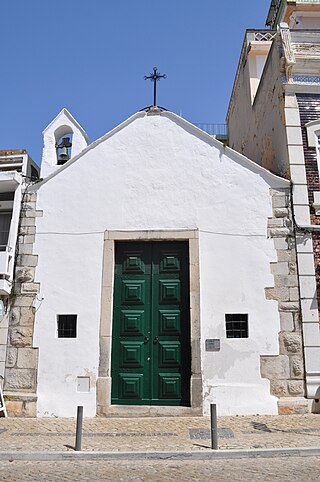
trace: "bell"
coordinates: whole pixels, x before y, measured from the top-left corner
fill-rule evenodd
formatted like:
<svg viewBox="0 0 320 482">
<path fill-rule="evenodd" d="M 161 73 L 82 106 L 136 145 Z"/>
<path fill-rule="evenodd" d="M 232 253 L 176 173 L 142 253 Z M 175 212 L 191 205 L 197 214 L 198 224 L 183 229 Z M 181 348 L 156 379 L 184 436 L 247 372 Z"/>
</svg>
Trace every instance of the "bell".
<svg viewBox="0 0 320 482">
<path fill-rule="evenodd" d="M 61 150 L 60 151 L 58 157 L 58 164 L 61 165 L 67 162 L 70 158 L 69 154 L 68 153 L 68 148 L 72 148 L 72 144 L 69 137 L 64 137 L 61 142 L 60 144 L 56 144 L 56 148 Z"/>
<path fill-rule="evenodd" d="M 68 154 L 68 150 L 67 147 L 62 147 L 59 154 L 58 160 L 59 164 L 62 164 L 68 161 L 70 158 Z"/>
</svg>

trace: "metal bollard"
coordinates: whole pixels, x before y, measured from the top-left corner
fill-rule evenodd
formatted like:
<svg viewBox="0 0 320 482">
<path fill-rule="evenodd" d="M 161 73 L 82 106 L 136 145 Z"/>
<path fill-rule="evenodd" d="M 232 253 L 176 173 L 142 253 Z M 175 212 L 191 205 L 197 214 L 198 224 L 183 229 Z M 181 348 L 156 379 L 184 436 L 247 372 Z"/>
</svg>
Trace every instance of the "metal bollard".
<svg viewBox="0 0 320 482">
<path fill-rule="evenodd" d="M 75 451 L 81 451 L 82 433 L 83 410 L 83 406 L 78 406 L 77 409 L 77 417 L 76 430 L 76 434 Z"/>
<path fill-rule="evenodd" d="M 217 424 L 217 415 L 216 404 L 211 404 L 210 406 L 211 426 L 211 448 L 215 450 L 218 449 L 218 443 Z"/>
</svg>

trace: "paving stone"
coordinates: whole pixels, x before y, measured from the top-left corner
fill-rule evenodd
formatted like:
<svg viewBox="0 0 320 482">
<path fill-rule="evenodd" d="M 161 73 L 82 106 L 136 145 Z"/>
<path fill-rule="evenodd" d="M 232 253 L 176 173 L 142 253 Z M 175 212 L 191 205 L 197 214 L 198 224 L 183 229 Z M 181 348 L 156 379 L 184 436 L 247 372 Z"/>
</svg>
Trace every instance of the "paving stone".
<svg viewBox="0 0 320 482">
<path fill-rule="evenodd" d="M 196 439 L 211 439 L 211 429 L 205 429 L 202 428 L 198 429 L 189 429 L 190 438 L 191 440 Z M 227 428 L 219 428 L 217 432 L 218 433 L 218 437 L 225 438 L 234 438 L 234 434 L 232 430 Z"/>
<path fill-rule="evenodd" d="M 172 451 L 194 451 L 210 449 L 210 417 L 175 417 L 111 418 L 95 417 L 97 418 L 84 419 L 82 447 L 83 451 L 149 451 L 153 450 Z M 218 442 L 221 449 L 301 447 L 319 446 L 320 437 L 319 428 L 319 415 L 313 414 L 301 415 L 218 417 Z M 27 451 L 72 451 L 75 443 L 75 419 L 45 418 L 0 418 L 0 450 Z"/>
<path fill-rule="evenodd" d="M 78 482 L 99 481 L 119 482 L 132 481 L 155 482 L 159 481 L 164 482 L 181 481 L 186 482 L 195 481 L 199 482 L 236 480 L 241 481 L 259 481 L 268 482 L 277 480 L 281 481 L 300 482 L 318 481 L 320 477 L 320 466 L 318 457 L 291 457 L 289 458 L 255 459 L 219 460 L 210 460 L 206 461 L 198 460 L 141 460 L 137 461 L 115 460 L 85 461 L 73 460 L 53 462 L 43 461 L 37 463 L 13 460 L 0 462 L 1 480 L 5 482 L 38 481 Z"/>
</svg>

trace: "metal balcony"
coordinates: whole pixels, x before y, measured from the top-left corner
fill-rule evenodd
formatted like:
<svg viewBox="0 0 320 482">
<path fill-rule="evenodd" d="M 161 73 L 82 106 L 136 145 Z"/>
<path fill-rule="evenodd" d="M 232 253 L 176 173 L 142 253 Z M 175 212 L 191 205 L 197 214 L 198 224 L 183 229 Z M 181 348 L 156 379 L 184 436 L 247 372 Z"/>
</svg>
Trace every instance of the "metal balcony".
<svg viewBox="0 0 320 482">
<path fill-rule="evenodd" d="M 226 143 L 228 139 L 227 125 L 226 124 L 208 123 L 195 123 L 194 125 L 208 134 L 213 136 L 217 138 L 219 140 L 224 143 Z"/>
</svg>

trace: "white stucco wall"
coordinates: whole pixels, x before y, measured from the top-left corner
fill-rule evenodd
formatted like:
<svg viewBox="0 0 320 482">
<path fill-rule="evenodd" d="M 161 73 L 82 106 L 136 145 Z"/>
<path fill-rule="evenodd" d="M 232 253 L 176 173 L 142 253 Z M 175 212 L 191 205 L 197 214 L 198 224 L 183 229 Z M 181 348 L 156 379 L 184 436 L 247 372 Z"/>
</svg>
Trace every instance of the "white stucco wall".
<svg viewBox="0 0 320 482">
<path fill-rule="evenodd" d="M 43 210 L 43 217 L 37 218 L 37 233 L 34 251 L 39 257 L 35 280 L 41 283 L 39 299 L 44 298 L 37 308 L 34 346 L 39 346 L 38 409 L 40 416 L 75 416 L 77 404 L 84 405 L 85 416 L 94 416 L 96 403 L 95 384 L 99 360 L 99 334 L 103 244 L 104 230 L 127 230 L 195 228 L 200 229 L 200 282 L 202 367 L 204 384 L 204 409 L 207 414 L 210 402 L 218 403 L 219 414 L 264 413 L 277 413 L 276 398 L 270 395 L 269 381 L 260 377 L 260 355 L 278 354 L 279 320 L 276 301 L 266 301 L 263 288 L 274 285 L 269 263 L 276 260 L 273 241 L 266 238 L 267 218 L 272 215 L 269 187 L 286 187 L 285 182 L 277 178 L 170 113 L 152 116 L 139 112 L 114 134 L 96 142 L 74 161 L 62 167 L 60 172 L 38 187 L 37 210 Z M 226 339 L 224 314 L 241 312 L 249 315 L 249 339 Z M 56 314 L 78 314 L 78 337 L 74 339 L 57 339 Z M 77 376 L 91 376 L 91 393 L 76 393 Z M 221 352 L 204 352 L 205 338 L 221 338 Z"/>
</svg>

